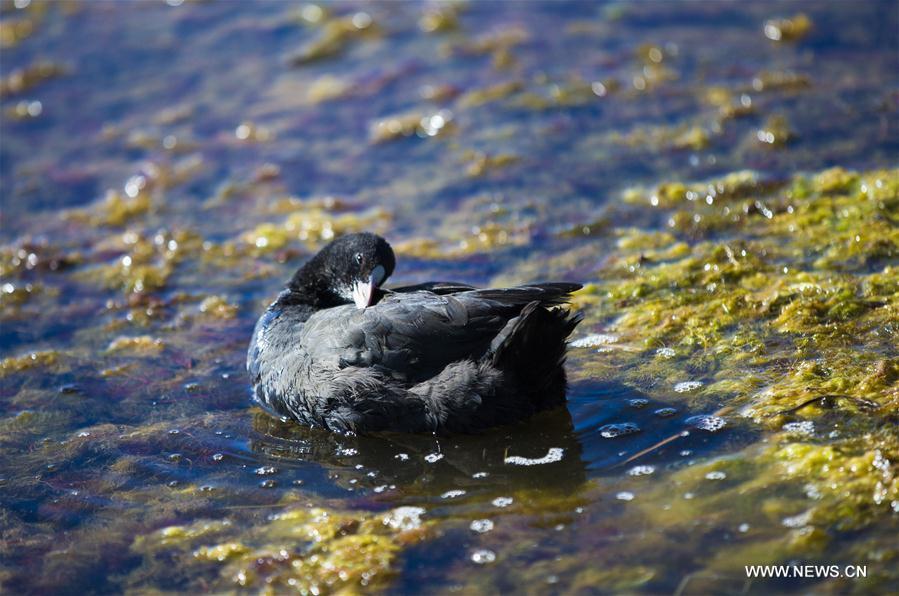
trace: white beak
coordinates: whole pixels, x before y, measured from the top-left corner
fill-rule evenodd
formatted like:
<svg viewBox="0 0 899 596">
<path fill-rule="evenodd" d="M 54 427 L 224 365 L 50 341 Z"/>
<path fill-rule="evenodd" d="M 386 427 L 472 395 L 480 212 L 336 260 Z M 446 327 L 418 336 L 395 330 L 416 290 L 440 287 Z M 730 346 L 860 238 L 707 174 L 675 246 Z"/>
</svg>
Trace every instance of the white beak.
<svg viewBox="0 0 899 596">
<path fill-rule="evenodd" d="M 383 267 L 379 265 L 372 271 L 368 282 L 357 281 L 353 283 L 352 293 L 353 301 L 358 309 L 364 309 L 371 305 L 374 293 L 374 289 L 378 287 L 385 277 L 385 271 Z"/>
<path fill-rule="evenodd" d="M 359 309 L 366 309 L 370 304 L 374 288 L 374 284 L 370 281 L 367 282 L 357 281 L 353 283 L 352 294 L 355 305 Z"/>
</svg>

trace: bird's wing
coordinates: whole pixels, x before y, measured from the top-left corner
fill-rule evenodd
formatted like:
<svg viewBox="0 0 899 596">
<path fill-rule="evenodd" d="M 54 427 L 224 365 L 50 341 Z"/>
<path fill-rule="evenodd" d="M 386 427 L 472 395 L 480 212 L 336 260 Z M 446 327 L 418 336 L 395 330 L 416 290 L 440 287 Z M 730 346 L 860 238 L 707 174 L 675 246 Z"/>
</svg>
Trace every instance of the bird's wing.
<svg viewBox="0 0 899 596">
<path fill-rule="evenodd" d="M 428 291 L 439 295 L 452 294 L 466 291 L 477 290 L 474 286 L 458 282 L 446 281 L 434 281 L 424 283 L 385 289 L 386 292 L 406 293 L 422 291 Z"/>
<path fill-rule="evenodd" d="M 517 316 L 525 305 L 533 301 L 548 304 L 558 304 L 566 301 L 568 293 L 578 288 L 577 284 L 542 284 L 517 288 L 463 291 L 449 295 L 441 295 L 428 291 L 418 291 L 390 294 L 377 304 L 364 310 L 343 306 L 317 312 L 306 323 L 302 340 L 316 359 L 338 360 L 339 366 L 375 367 L 382 373 L 412 384 L 436 375 L 449 363 L 468 358 L 478 359 L 489 349 L 493 339 L 511 319 Z"/>
</svg>

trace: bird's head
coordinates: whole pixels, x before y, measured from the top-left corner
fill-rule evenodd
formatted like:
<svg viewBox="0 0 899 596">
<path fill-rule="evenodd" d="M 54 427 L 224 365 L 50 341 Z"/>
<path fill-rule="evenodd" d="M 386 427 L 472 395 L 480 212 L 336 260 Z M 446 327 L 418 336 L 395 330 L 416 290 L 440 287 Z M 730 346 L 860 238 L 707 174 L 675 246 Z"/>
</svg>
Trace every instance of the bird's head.
<svg viewBox="0 0 899 596">
<path fill-rule="evenodd" d="M 353 303 L 361 310 L 369 306 L 377 299 L 377 290 L 392 273 L 395 266 L 395 256 L 389 244 L 381 237 L 372 233 L 357 233 L 341 236 L 327 245 L 303 267 L 296 273 L 290 287 L 317 294 L 315 302 L 323 305 Z"/>
</svg>

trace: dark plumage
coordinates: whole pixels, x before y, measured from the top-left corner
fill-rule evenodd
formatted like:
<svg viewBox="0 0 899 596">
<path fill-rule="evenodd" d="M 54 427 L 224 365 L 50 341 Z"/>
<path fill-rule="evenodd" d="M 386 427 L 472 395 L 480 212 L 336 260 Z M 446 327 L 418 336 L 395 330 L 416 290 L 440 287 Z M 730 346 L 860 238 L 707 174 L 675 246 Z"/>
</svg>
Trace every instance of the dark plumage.
<svg viewBox="0 0 899 596">
<path fill-rule="evenodd" d="M 396 258 L 385 240 L 368 233 L 344 236 L 330 243 L 298 270 L 285 289 L 258 320 L 249 348 L 247 364 L 256 400 L 269 409 L 304 424 L 340 431 L 472 431 L 519 420 L 565 402 L 566 385 L 564 367 L 566 339 L 582 318 L 561 307 L 581 285 L 570 283 L 549 283 L 502 289 L 478 289 L 460 283 L 436 282 L 388 290 L 379 287 L 393 271 Z"/>
</svg>

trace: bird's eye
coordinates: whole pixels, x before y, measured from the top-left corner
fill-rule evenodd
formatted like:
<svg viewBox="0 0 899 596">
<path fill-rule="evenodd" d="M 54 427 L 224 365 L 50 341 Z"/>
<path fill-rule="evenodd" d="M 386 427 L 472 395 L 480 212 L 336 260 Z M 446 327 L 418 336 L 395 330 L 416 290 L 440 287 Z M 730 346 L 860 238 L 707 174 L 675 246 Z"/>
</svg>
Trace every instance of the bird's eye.
<svg viewBox="0 0 899 596">
<path fill-rule="evenodd" d="M 356 253 L 354 256 L 355 260 L 357 264 L 361 264 L 363 259 L 363 257 L 362 253 Z"/>
</svg>

